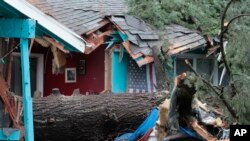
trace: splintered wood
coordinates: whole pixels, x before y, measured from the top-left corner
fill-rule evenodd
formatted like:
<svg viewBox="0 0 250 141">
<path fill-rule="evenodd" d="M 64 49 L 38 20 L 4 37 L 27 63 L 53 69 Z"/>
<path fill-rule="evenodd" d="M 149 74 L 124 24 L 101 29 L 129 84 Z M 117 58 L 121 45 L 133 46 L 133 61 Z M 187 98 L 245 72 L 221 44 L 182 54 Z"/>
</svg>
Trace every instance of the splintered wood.
<svg viewBox="0 0 250 141">
<path fill-rule="evenodd" d="M 192 127 L 197 133 L 198 134 L 204 139 L 207 141 L 214 141 L 218 140 L 209 133 L 200 125 L 199 125 L 197 120 L 195 120 L 191 122 L 191 125 Z"/>
<path fill-rule="evenodd" d="M 14 111 L 17 111 L 15 105 L 12 104 L 9 96 L 8 95 L 8 90 L 7 85 L 5 81 L 1 75 L 0 77 L 0 96 L 9 114 L 12 121 L 13 121 L 14 127 L 19 128 L 20 128 L 20 126 L 18 122 L 20 121 L 16 119 L 18 118 L 16 117 L 18 117 L 16 112 Z"/>
<path fill-rule="evenodd" d="M 164 137 L 166 137 L 168 133 L 166 126 L 168 119 L 168 113 L 169 109 L 170 101 L 169 99 L 166 99 L 163 104 L 162 103 L 159 107 L 159 119 L 156 124 L 156 131 L 157 129 L 156 136 L 158 141 L 163 141 L 164 139 Z"/>
<path fill-rule="evenodd" d="M 54 46 L 51 46 L 51 50 L 53 54 L 54 58 L 52 62 L 52 73 L 55 74 L 62 73 L 63 71 L 63 69 L 66 64 L 66 57 L 65 53 L 64 53 L 59 50 Z"/>
</svg>

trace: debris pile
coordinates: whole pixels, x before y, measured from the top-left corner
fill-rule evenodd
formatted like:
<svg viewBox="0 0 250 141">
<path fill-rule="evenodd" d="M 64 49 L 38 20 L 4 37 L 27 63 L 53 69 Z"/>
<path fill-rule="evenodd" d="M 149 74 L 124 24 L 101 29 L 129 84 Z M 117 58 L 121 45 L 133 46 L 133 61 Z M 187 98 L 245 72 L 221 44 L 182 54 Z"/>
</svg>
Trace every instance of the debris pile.
<svg viewBox="0 0 250 141">
<path fill-rule="evenodd" d="M 229 141 L 229 125 L 223 118 L 224 116 L 221 111 L 216 108 L 211 107 L 203 103 L 199 100 L 195 94 L 196 92 L 195 85 L 188 84 L 186 80 L 189 74 L 183 73 L 175 78 L 175 84 L 170 97 L 165 100 L 158 108 L 159 113 L 155 121 L 155 126 L 152 128 L 147 128 L 147 132 L 143 132 L 145 133 L 136 139 L 138 140 L 153 141 L 179 140 L 196 140 L 219 141 L 223 140 L 225 141 Z M 136 133 L 142 127 L 147 127 L 142 125 L 146 125 L 148 120 L 147 118 L 135 132 Z M 132 139 L 126 135 L 127 138 L 122 138 L 122 141 Z M 115 141 L 121 141 L 119 136 Z M 152 117 L 152 112 L 149 117 Z"/>
<path fill-rule="evenodd" d="M 174 139 L 173 136 L 177 139 L 184 138 L 193 138 L 193 140 L 205 140 L 209 141 L 224 140 L 229 140 L 229 127 L 227 123 L 222 120 L 223 114 L 217 110 L 204 104 L 200 101 L 198 99 L 195 95 L 196 91 L 194 85 L 186 84 L 185 80 L 188 74 L 184 73 L 175 78 L 175 84 L 170 98 L 165 100 L 164 103 L 159 106 L 159 118 L 157 122 L 156 121 L 155 131 L 152 135 L 155 133 L 155 137 L 156 137 L 158 141 L 162 141 L 172 136 L 172 140 Z"/>
</svg>

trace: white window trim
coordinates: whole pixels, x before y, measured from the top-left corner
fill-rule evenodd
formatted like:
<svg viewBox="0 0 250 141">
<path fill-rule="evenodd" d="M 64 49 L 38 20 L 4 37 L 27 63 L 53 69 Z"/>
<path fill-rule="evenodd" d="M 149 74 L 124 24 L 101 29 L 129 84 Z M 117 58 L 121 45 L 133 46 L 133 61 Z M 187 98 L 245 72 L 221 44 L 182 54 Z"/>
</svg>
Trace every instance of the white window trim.
<svg viewBox="0 0 250 141">
<path fill-rule="evenodd" d="M 36 84 L 37 90 L 41 92 L 41 96 L 43 97 L 44 89 L 44 56 L 43 54 L 35 53 L 31 53 L 30 56 L 30 58 L 37 58 L 38 60 L 37 69 L 37 73 L 36 77 L 38 81 L 37 82 Z M 20 56 L 20 53 L 16 52 L 13 52 L 13 56 Z"/>
</svg>

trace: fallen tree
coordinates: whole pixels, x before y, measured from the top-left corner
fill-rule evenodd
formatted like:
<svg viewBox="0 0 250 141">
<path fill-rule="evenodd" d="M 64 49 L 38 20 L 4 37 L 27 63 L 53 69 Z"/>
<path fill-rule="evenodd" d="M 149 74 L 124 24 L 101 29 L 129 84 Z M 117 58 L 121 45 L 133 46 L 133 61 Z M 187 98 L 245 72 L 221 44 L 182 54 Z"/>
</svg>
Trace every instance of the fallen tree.
<svg viewBox="0 0 250 141">
<path fill-rule="evenodd" d="M 75 95 L 67 97 L 60 95 L 54 95 L 46 97 L 39 98 L 35 98 L 33 101 L 34 120 L 35 130 L 35 140 L 47 140 L 51 141 L 58 140 L 65 140 L 69 141 L 74 140 L 74 141 L 79 140 L 105 140 L 112 139 L 117 136 L 121 133 L 131 131 L 137 128 L 147 116 L 153 106 L 155 106 L 157 102 L 156 96 L 152 94 L 126 94 L 122 95 L 104 94 L 99 95 L 91 95 L 87 96 L 83 95 Z"/>
</svg>

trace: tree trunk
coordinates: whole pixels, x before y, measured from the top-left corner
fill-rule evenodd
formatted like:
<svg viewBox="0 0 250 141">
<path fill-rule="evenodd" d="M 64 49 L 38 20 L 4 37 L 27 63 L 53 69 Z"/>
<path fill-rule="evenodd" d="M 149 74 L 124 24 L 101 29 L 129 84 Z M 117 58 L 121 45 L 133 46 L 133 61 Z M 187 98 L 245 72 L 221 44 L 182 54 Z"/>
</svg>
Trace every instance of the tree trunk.
<svg viewBox="0 0 250 141">
<path fill-rule="evenodd" d="M 121 133 L 125 132 L 132 131 L 138 127 L 143 121 L 157 101 L 154 94 L 131 94 L 121 95 L 103 94 L 101 95 L 91 95 L 87 96 L 81 95 L 70 96 L 68 97 L 60 95 L 58 96 L 51 96 L 40 98 L 36 98 L 33 100 L 34 110 L 35 140 L 54 141 L 62 140 L 73 141 L 93 140 L 93 141 L 113 139 Z"/>
</svg>

